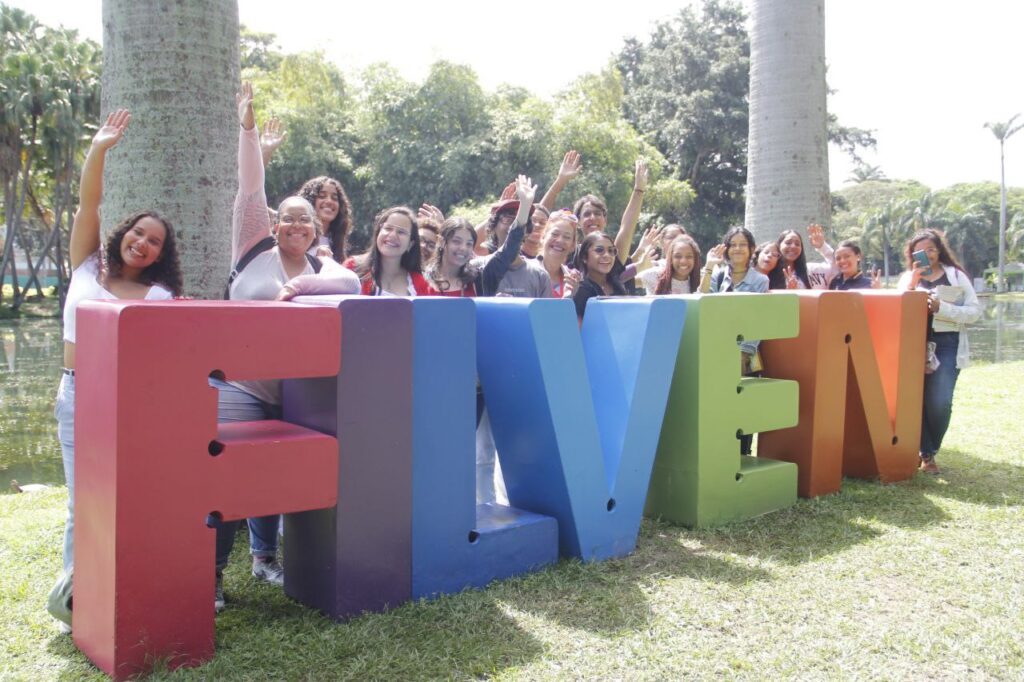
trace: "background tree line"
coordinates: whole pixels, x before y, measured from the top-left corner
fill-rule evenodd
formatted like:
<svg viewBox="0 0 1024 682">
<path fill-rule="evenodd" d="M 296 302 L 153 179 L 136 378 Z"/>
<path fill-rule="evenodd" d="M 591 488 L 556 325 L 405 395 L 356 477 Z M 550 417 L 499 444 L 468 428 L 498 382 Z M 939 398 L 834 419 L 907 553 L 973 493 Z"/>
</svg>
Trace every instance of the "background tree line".
<svg viewBox="0 0 1024 682">
<path fill-rule="evenodd" d="M 241 46 L 242 77 L 256 84 L 260 121 L 274 114 L 283 120 L 289 135 L 267 170 L 267 189 L 271 203 L 295 191 L 309 177 L 324 174 L 341 179 L 352 201 L 355 216 L 354 249 L 365 245 L 372 216 L 383 206 L 429 202 L 449 213 L 481 218 L 502 187 L 520 171 L 531 175 L 544 190 L 551 182 L 564 152 L 574 148 L 583 155 L 584 171 L 567 187 L 559 203 L 565 205 L 586 192 L 606 197 L 613 228 L 629 196 L 634 161 L 639 155 L 649 160 L 653 178 L 640 222 L 683 222 L 705 247 L 716 241 L 729 225 L 743 222 L 746 170 L 750 46 L 742 7 L 727 0 L 707 0 L 657 24 L 646 39 L 628 39 L 602 72 L 583 75 L 549 99 L 509 85 L 485 91 L 471 67 L 439 61 L 421 82 L 410 81 L 384 62 L 350 75 L 316 52 L 283 54 L 272 35 L 242 30 Z M 0 176 L 4 219 L 21 248 L 38 255 L 70 223 L 79 165 L 99 117 L 100 46 L 79 39 L 75 32 L 43 27 L 26 13 L 0 5 L 0 70 Z M 932 193 L 919 183 L 880 180 L 878 168 L 862 166 L 862 183 L 834 194 L 832 239 L 861 238 L 869 260 L 900 270 L 899 248 L 912 227 L 927 224 L 945 228 L 973 275 L 995 262 L 998 204 L 997 185 L 959 185 Z M 851 156 L 876 144 L 869 131 L 843 126 L 831 117 L 829 139 Z M 1024 246 L 1024 190 L 1010 191 L 1010 258 L 1019 257 Z"/>
</svg>

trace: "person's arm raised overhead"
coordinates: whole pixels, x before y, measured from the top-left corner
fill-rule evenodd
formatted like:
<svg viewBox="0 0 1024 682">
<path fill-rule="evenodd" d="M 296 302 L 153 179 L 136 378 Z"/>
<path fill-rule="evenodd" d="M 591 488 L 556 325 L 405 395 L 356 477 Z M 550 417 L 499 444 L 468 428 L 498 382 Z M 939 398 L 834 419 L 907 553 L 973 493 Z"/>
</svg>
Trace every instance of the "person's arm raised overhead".
<svg viewBox="0 0 1024 682">
<path fill-rule="evenodd" d="M 581 172 L 582 168 L 582 162 L 580 154 L 576 150 L 572 150 L 566 153 L 560 166 L 555 180 L 549 188 L 539 203 L 550 211 L 553 211 L 558 197 L 567 184 Z"/>
<path fill-rule="evenodd" d="M 253 89 L 251 83 L 244 83 L 236 97 L 240 126 L 238 152 L 238 177 L 239 185 L 234 208 L 232 224 L 232 265 L 236 264 L 240 258 L 256 244 L 271 233 L 271 223 L 267 208 L 267 201 L 264 184 L 265 176 L 258 132 L 253 111 Z"/>
<path fill-rule="evenodd" d="M 118 109 L 108 115 L 104 124 L 95 135 L 82 167 L 79 191 L 79 207 L 74 218 L 69 244 L 69 255 L 72 269 L 76 269 L 79 265 L 100 248 L 100 208 L 103 192 L 103 173 L 106 153 L 118 143 L 123 136 L 131 119 L 131 113 L 125 109 Z"/>
<path fill-rule="evenodd" d="M 637 159 L 636 164 L 634 188 L 629 201 L 623 214 L 619 230 L 614 241 L 620 262 L 625 263 L 632 241 L 640 214 L 643 198 L 648 182 L 648 169 L 647 162 L 642 159 Z"/>
</svg>

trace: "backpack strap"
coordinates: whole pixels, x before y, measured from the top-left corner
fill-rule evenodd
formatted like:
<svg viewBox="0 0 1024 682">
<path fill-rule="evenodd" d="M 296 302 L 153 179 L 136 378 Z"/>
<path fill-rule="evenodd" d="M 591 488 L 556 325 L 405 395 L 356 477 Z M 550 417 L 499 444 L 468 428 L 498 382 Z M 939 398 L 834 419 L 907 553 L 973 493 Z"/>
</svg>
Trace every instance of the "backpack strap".
<svg viewBox="0 0 1024 682">
<path fill-rule="evenodd" d="M 230 289 L 233 283 L 242 270 L 258 255 L 274 247 L 276 243 L 275 239 L 271 234 L 262 239 L 240 257 L 231 272 L 227 281 L 224 296 L 225 301 L 230 299 Z"/>
<path fill-rule="evenodd" d="M 258 242 L 248 251 L 241 256 L 229 276 L 225 290 L 224 299 L 226 300 L 230 299 L 230 290 L 231 286 L 245 267 L 260 254 L 269 250 L 276 245 L 276 240 L 271 234 Z M 305 253 L 307 259 L 315 274 L 321 271 L 323 263 L 315 256 Z"/>
</svg>

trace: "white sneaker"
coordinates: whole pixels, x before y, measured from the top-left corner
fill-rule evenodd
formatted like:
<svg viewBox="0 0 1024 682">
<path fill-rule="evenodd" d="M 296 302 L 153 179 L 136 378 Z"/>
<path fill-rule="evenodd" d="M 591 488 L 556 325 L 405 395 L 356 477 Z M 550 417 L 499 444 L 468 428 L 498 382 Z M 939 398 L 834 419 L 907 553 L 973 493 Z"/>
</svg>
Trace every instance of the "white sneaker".
<svg viewBox="0 0 1024 682">
<path fill-rule="evenodd" d="M 265 559 L 254 556 L 252 567 L 252 575 L 258 579 L 263 580 L 274 585 L 283 586 L 284 580 L 284 570 L 276 558 L 269 558 Z"/>
</svg>

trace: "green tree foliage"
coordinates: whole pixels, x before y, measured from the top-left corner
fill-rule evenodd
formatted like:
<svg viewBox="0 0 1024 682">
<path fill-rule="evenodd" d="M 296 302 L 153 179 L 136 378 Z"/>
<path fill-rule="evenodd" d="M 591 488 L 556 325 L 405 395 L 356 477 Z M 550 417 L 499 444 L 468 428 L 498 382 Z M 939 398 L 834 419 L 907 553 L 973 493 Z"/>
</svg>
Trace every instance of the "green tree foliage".
<svg viewBox="0 0 1024 682">
<path fill-rule="evenodd" d="M 619 55 L 617 65 L 623 77 L 625 118 L 642 132 L 670 162 L 678 179 L 687 181 L 696 194 L 689 212 L 692 229 L 705 240 L 719 236 L 729 224 L 742 221 L 746 172 L 746 147 L 748 131 L 749 42 L 745 26 L 746 16 L 737 2 L 706 0 L 699 10 L 689 5 L 672 20 L 658 23 L 647 42 L 629 39 Z"/>
<path fill-rule="evenodd" d="M 33 261 L 58 240 L 62 224 L 66 227 L 71 207 L 72 188 L 77 181 L 79 161 L 99 114 L 99 88 L 100 50 L 96 43 L 79 39 L 76 31 L 43 27 L 27 12 L 0 5 L 0 179 L 6 235 L 0 272 L 11 276 L 14 245 Z M 13 305 L 18 306 L 24 293 L 16 288 Z"/>
<path fill-rule="evenodd" d="M 267 194 L 272 205 L 295 192 L 310 178 L 322 175 L 337 178 L 350 194 L 361 187 L 356 172 L 362 150 L 355 131 L 356 100 L 341 71 L 317 52 L 282 55 L 274 46 L 273 34 L 257 34 L 243 30 L 242 46 L 242 78 L 253 82 L 256 93 L 257 116 L 261 125 L 271 116 L 280 117 L 287 131 L 287 140 L 276 152 L 267 170 Z"/>
<path fill-rule="evenodd" d="M 599 73 L 583 76 L 555 98 L 555 147 L 558 151 L 558 160 L 552 159 L 552 167 L 556 169 L 563 150 L 573 149 L 581 153 L 584 168 L 582 173 L 565 188 L 559 204 L 570 206 L 580 195 L 593 194 L 603 197 L 609 209 L 609 230 L 614 231 L 629 199 L 633 185 L 636 159 L 643 158 L 648 161 L 651 178 L 641 217 L 641 225 L 654 219 L 656 214 L 663 222 L 682 221 L 694 197 L 690 184 L 671 176 L 669 163 L 657 148 L 643 139 L 636 130 L 621 114 L 624 94 L 621 75 L 613 65 Z"/>
</svg>

